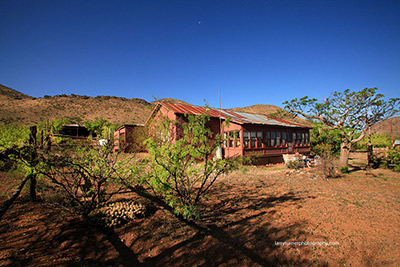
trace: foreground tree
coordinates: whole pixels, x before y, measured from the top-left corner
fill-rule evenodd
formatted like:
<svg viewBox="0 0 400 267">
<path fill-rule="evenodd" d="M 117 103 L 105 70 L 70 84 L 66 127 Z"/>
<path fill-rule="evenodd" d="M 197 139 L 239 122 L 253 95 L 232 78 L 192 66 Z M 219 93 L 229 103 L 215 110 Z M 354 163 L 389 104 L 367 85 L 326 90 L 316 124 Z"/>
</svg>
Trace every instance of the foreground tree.
<svg viewBox="0 0 400 267">
<path fill-rule="evenodd" d="M 344 167 L 348 165 L 348 160 L 350 151 L 353 145 L 363 139 L 368 133 L 369 128 L 374 124 L 378 122 L 394 116 L 398 112 L 397 108 L 399 104 L 400 98 L 392 98 L 388 100 L 384 99 L 385 95 L 377 93 L 377 88 L 366 88 L 360 91 L 351 91 L 347 89 L 342 92 L 334 92 L 331 96 L 320 102 L 317 99 L 306 96 L 300 99 L 295 98 L 294 100 L 284 102 L 285 109 L 293 114 L 302 116 L 311 120 L 320 122 L 331 129 L 336 129 L 340 131 L 341 137 L 340 154 L 339 167 Z"/>
<path fill-rule="evenodd" d="M 118 155 L 112 153 L 112 145 L 107 145 L 96 148 L 89 144 L 85 147 L 82 143 L 81 147 L 77 147 L 72 149 L 62 148 L 58 151 L 44 155 L 41 159 L 40 164 L 40 174 L 47 178 L 58 190 L 62 195 L 65 200 L 74 206 L 79 213 L 86 217 L 94 210 L 109 201 L 112 196 L 119 193 L 122 189 L 117 183 L 123 175 L 128 175 L 124 168 L 126 168 L 127 163 L 122 160 L 118 160 Z"/>
<path fill-rule="evenodd" d="M 180 125 L 183 131 L 183 136 L 178 140 L 173 141 L 168 138 L 170 129 L 168 121 L 161 123 L 161 130 L 158 137 L 151 138 L 146 141 L 147 147 L 151 155 L 149 159 L 142 161 L 141 168 L 137 165 L 132 167 L 135 179 L 131 184 L 139 184 L 147 188 L 152 192 L 153 196 L 167 204 L 174 210 L 175 214 L 179 215 L 186 219 L 195 219 L 200 216 L 198 208 L 202 198 L 206 198 L 217 178 L 221 175 L 231 172 L 239 167 L 239 159 L 218 159 L 213 157 L 216 151 L 217 147 L 221 145 L 221 140 L 219 134 L 214 140 L 210 142 L 211 130 L 205 125 L 210 118 L 205 114 L 198 116 L 187 116 L 188 122 Z"/>
</svg>

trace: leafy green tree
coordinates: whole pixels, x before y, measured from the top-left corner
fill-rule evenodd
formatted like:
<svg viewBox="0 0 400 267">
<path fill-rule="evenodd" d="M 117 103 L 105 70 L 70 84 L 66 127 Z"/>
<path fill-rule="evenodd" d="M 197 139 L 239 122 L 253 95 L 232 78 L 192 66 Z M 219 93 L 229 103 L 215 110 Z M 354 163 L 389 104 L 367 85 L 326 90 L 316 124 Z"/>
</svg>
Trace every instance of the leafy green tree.
<svg viewBox="0 0 400 267">
<path fill-rule="evenodd" d="M 394 171 L 400 172 L 400 150 L 396 148 L 391 148 L 393 149 L 390 149 L 386 157 L 386 164 L 389 168 L 393 168 Z"/>
<path fill-rule="evenodd" d="M 21 130 L 19 126 L 7 125 L 2 133 L 2 141 L 0 147 L 0 169 L 8 171 L 12 168 L 17 169 L 19 173 L 23 173 L 26 175 L 13 195 L 0 206 L 0 219 L 19 195 L 26 182 L 30 180 L 30 195 L 32 201 L 36 201 L 36 185 L 37 167 L 40 161 L 37 153 L 36 134 L 37 127 L 31 127 L 29 135 L 25 136 L 24 130 L 19 133 L 14 130 Z M 26 138 L 29 140 L 24 140 L 21 138 Z"/>
<path fill-rule="evenodd" d="M 180 125 L 183 130 L 182 138 L 173 142 L 165 137 L 169 136 L 169 127 L 163 127 L 163 134 L 160 134 L 161 138 L 151 138 L 146 141 L 147 147 L 152 157 L 145 162 L 141 171 L 135 168 L 138 183 L 149 187 L 155 196 L 163 200 L 170 206 L 174 208 L 175 212 L 187 219 L 198 218 L 199 214 L 198 205 L 221 174 L 227 173 L 239 167 L 239 159 L 219 159 L 213 158 L 214 153 L 221 142 L 220 135 L 210 142 L 211 130 L 205 125 L 210 117 L 206 114 L 199 116 L 187 116 L 188 122 Z"/>
<path fill-rule="evenodd" d="M 390 147 L 391 143 L 391 138 L 389 134 L 373 134 L 370 136 L 371 142 L 373 147 L 381 148 Z M 355 143 L 354 149 L 361 149 L 366 150 L 368 147 L 369 138 L 370 137 L 366 136 L 365 137 L 356 144 Z"/>
<path fill-rule="evenodd" d="M 113 132 L 114 128 L 112 124 L 105 119 L 100 117 L 98 117 L 94 119 L 96 120 L 89 120 L 84 123 L 84 124 L 86 128 L 97 136 L 97 138 L 102 138 L 111 139 L 110 137 L 110 133 Z"/>
<path fill-rule="evenodd" d="M 9 170 L 13 168 L 25 168 L 24 164 L 21 165 L 20 159 L 17 154 L 18 154 L 18 148 L 24 145 L 28 141 L 29 137 L 29 127 L 10 124 L 0 124 L 0 150 L 2 152 L 0 160 L 0 169 L 5 171 Z"/>
<path fill-rule="evenodd" d="M 359 91 L 351 91 L 347 89 L 342 92 L 335 91 L 331 96 L 319 102 L 317 99 L 306 96 L 300 99 L 295 98 L 294 100 L 284 102 L 285 109 L 296 115 L 300 115 L 308 119 L 321 122 L 322 124 L 331 128 L 339 130 L 341 135 L 341 140 L 339 166 L 341 168 L 347 166 L 350 151 L 353 145 L 363 139 L 368 133 L 369 128 L 374 124 L 385 119 L 392 117 L 398 112 L 397 108 L 399 104 L 400 98 L 392 98 L 388 100 L 384 100 L 384 95 L 376 92 L 378 88 L 366 88 Z"/>
<path fill-rule="evenodd" d="M 311 150 L 318 155 L 323 155 L 330 154 L 337 157 L 340 153 L 341 135 L 337 129 L 333 129 L 327 128 L 320 124 L 316 124 L 311 131 L 310 138 Z"/>
<path fill-rule="evenodd" d="M 44 132 L 48 127 L 47 131 L 48 130 L 53 134 L 61 134 L 62 129 L 64 125 L 77 123 L 75 121 L 68 118 L 56 118 L 56 119 L 48 121 L 43 121 L 39 123 L 38 128 L 39 131 L 43 130 Z"/>
<path fill-rule="evenodd" d="M 31 181 L 31 196 L 33 201 L 35 197 L 35 193 L 36 177 L 40 177 L 44 181 L 49 181 L 57 188 L 56 192 L 61 194 L 65 200 L 77 208 L 78 212 L 85 216 L 98 207 L 109 200 L 111 196 L 119 192 L 122 187 L 116 183 L 130 175 L 129 168 L 130 164 L 123 161 L 117 161 L 117 155 L 112 154 L 112 143 L 101 147 L 94 147 L 89 143 L 82 143 L 80 147 L 78 146 L 71 147 L 57 146 L 50 150 L 40 146 L 34 142 L 24 142 L 24 144 L 19 146 L 12 144 L 12 146 L 0 152 L 0 163 L 6 161 L 11 161 L 15 163 L 19 171 L 25 173 L 27 178 L 23 180 L 15 194 L 1 208 L 1 216 L 10 207 L 13 201 L 17 198 L 25 183 L 29 180 Z M 110 189 L 108 186 L 112 184 L 117 184 Z"/>
<path fill-rule="evenodd" d="M 29 136 L 29 127 L 10 124 L 0 124 L 0 149 L 4 149 L 9 148 L 13 146 L 19 146 L 21 145 L 28 140 Z"/>
</svg>

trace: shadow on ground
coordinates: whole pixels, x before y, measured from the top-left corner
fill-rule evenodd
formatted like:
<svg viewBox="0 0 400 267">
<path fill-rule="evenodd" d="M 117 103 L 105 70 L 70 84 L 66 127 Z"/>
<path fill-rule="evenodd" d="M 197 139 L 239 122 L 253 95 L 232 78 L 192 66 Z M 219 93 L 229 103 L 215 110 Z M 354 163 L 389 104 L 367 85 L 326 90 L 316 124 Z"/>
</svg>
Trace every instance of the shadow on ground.
<svg viewBox="0 0 400 267">
<path fill-rule="evenodd" d="M 30 203 L 27 197 L 22 197 L 12 206 L 0 223 L 0 266 L 117 266 L 123 264 L 125 259 L 127 258 L 126 254 L 122 254 L 113 247 L 118 247 L 116 242 L 109 242 L 104 234 L 100 233 L 97 229 L 90 227 L 87 222 L 76 216 L 69 214 L 59 207 L 53 207 L 42 202 Z M 128 259 L 132 262 L 135 260 L 132 256 Z"/>
<path fill-rule="evenodd" d="M 315 264 L 322 266 L 327 264 L 323 262 L 315 262 L 309 257 L 307 248 L 298 248 L 278 245 L 277 242 L 302 240 L 307 234 L 304 229 L 307 225 L 306 221 L 292 221 L 288 223 L 280 223 L 279 211 L 283 208 L 291 208 L 299 206 L 304 199 L 312 196 L 294 192 L 274 194 L 264 192 L 269 186 L 252 186 L 230 185 L 223 189 L 215 187 L 210 193 L 212 197 L 204 204 L 202 220 L 196 222 L 186 223 L 174 217 L 167 211 L 160 209 L 149 217 L 136 220 L 121 228 L 106 232 L 96 229 L 80 218 L 63 211 L 60 207 L 52 207 L 45 203 L 30 203 L 27 197 L 20 198 L 0 223 L 0 265 L 5 266 L 177 266 L 309 266 Z"/>
<path fill-rule="evenodd" d="M 209 200 L 204 209 L 204 215 L 201 220 L 195 223 L 185 224 L 176 220 L 172 220 L 158 212 L 153 216 L 151 224 L 143 222 L 127 228 L 121 232 L 141 232 L 127 245 L 140 257 L 139 261 L 146 266 L 309 266 L 315 264 L 322 266 L 328 265 L 323 262 L 314 262 L 303 255 L 299 255 L 296 247 L 282 247 L 276 243 L 300 239 L 306 235 L 304 228 L 308 222 L 293 222 L 289 224 L 279 224 L 279 217 L 275 216 L 281 206 L 298 206 L 304 198 L 310 197 L 290 192 L 280 195 L 267 196 L 260 193 L 257 187 L 249 188 L 240 186 L 227 188 L 221 192 L 217 187 L 215 192 L 209 192 L 216 197 Z M 175 235 L 175 239 L 170 239 L 171 235 Z M 303 252 L 308 249 L 302 248 Z"/>
</svg>

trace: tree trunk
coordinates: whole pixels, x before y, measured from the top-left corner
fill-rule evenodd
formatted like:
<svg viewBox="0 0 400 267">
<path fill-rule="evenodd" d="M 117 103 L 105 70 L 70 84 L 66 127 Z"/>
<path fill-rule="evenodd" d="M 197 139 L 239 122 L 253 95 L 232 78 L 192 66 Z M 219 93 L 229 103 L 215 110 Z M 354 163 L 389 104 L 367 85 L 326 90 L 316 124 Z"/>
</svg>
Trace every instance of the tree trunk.
<svg viewBox="0 0 400 267">
<path fill-rule="evenodd" d="M 37 144 L 36 138 L 37 132 L 37 126 L 31 126 L 30 129 L 30 133 L 29 142 L 28 140 L 29 144 L 37 145 L 35 144 Z"/>
<path fill-rule="evenodd" d="M 370 139 L 368 143 L 367 154 L 367 158 L 368 162 L 367 165 L 368 167 L 372 167 L 373 163 L 373 147 Z"/>
<path fill-rule="evenodd" d="M 339 168 L 342 168 L 348 166 L 348 162 L 351 146 L 351 144 L 344 142 L 342 142 L 341 147 L 339 163 Z"/>
<path fill-rule="evenodd" d="M 36 202 L 36 183 L 37 185 L 36 175 L 34 174 L 31 175 L 30 184 L 30 194 L 31 200 L 32 202 Z"/>
</svg>

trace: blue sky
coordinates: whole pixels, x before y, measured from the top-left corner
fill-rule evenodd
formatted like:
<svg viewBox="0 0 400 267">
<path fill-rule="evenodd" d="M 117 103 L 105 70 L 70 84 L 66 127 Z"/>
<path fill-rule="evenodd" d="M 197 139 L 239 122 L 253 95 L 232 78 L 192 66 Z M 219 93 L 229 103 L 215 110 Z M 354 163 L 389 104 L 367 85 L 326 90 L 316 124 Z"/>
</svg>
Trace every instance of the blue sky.
<svg viewBox="0 0 400 267">
<path fill-rule="evenodd" d="M 67 0 L 0 0 L 0 83 L 29 95 L 37 97 L 60 94 L 101 95 L 112 95 L 130 98 L 142 98 L 151 102 L 155 97 L 180 99 L 195 105 L 203 105 L 205 99 L 212 107 L 218 107 L 218 92 L 220 88 L 223 108 L 242 107 L 257 104 L 269 104 L 282 106 L 282 102 L 307 95 L 321 99 L 326 97 L 336 90 L 341 91 L 345 89 L 360 90 L 366 87 L 379 87 L 378 91 L 390 97 L 400 97 L 400 0 L 359 1 L 345 0 L 292 1 L 288 0 L 265 1 L 247 0 L 212 1 L 188 0 L 137 1 Z"/>
</svg>

